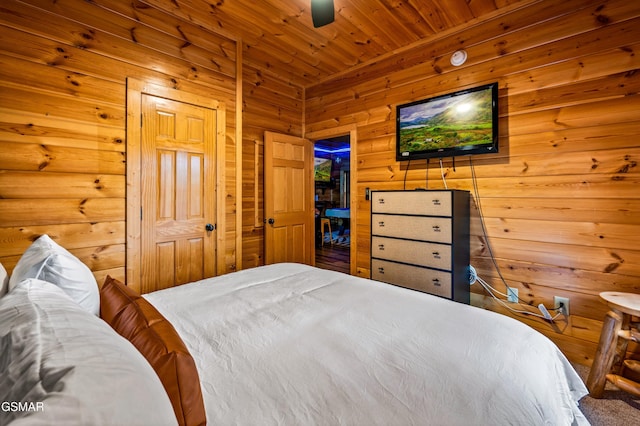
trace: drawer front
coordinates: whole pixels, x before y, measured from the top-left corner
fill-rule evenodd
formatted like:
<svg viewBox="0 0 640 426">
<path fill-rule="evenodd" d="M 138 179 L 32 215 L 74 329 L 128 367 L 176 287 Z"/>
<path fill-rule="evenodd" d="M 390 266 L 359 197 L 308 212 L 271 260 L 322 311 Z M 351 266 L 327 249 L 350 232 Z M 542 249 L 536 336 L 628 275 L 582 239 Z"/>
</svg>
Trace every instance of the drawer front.
<svg viewBox="0 0 640 426">
<path fill-rule="evenodd" d="M 402 216 L 378 214 L 372 214 L 372 218 L 371 229 L 372 235 L 402 238 L 450 244 L 452 235 L 452 222 L 450 218 L 417 217 L 409 216 Z"/>
<path fill-rule="evenodd" d="M 388 260 L 393 260 L 423 266 L 447 270 L 451 270 L 452 254 L 452 246 L 448 245 L 417 241 L 411 241 L 375 236 L 372 237 L 371 256 L 373 257 Z"/>
<path fill-rule="evenodd" d="M 446 272 L 439 271 L 407 265 L 395 263 L 383 260 L 373 259 L 371 273 L 372 279 L 413 289 L 440 296 L 448 298 L 452 298 L 451 274 Z"/>
<path fill-rule="evenodd" d="M 452 194 L 448 191 L 402 191 L 380 192 L 373 191 L 372 196 L 372 200 L 371 205 L 372 213 L 384 213 L 407 214 L 423 215 L 442 216 L 452 216 Z"/>
</svg>

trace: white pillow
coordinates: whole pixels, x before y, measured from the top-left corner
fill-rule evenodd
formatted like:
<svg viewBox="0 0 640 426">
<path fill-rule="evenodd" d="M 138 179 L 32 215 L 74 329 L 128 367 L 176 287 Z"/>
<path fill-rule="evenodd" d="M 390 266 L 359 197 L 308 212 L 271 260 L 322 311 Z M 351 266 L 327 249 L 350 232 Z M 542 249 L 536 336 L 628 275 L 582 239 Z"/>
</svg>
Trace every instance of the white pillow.
<svg viewBox="0 0 640 426">
<path fill-rule="evenodd" d="M 4 267 L 0 262 L 0 298 L 6 294 L 8 290 L 9 277 Z"/>
<path fill-rule="evenodd" d="M 19 283 L 28 278 L 34 278 L 52 283 L 64 290 L 73 300 L 89 312 L 98 316 L 100 307 L 99 290 L 96 280 L 89 268 L 78 259 L 65 249 L 53 241 L 46 233 L 34 241 L 21 257 L 12 273 L 9 283 L 9 292 Z"/>
<path fill-rule="evenodd" d="M 88 313 L 69 298 L 63 290 L 50 283 L 33 279 L 29 279 L 17 284 L 0 302 L 0 400 L 26 404 L 27 410 L 0 410 L 0 424 L 8 424 L 15 420 L 17 424 L 41 425 L 50 424 L 73 425 L 176 425 L 177 421 L 169 398 L 158 376 L 146 360 L 131 343 L 119 335 L 104 321 Z"/>
</svg>

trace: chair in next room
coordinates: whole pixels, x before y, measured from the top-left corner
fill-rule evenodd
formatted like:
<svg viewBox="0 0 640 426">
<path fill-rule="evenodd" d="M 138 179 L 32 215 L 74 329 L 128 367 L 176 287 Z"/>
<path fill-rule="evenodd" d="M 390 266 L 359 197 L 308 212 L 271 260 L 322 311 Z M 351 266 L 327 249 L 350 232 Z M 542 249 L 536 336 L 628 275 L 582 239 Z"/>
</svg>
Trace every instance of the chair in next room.
<svg viewBox="0 0 640 426">
<path fill-rule="evenodd" d="M 331 223 L 329 218 L 321 218 L 321 224 L 320 222 L 322 237 L 323 235 L 322 242 L 322 247 L 324 244 L 324 234 L 326 227 L 328 227 L 330 243 L 333 245 L 334 242 L 333 239 L 331 227 Z"/>
</svg>

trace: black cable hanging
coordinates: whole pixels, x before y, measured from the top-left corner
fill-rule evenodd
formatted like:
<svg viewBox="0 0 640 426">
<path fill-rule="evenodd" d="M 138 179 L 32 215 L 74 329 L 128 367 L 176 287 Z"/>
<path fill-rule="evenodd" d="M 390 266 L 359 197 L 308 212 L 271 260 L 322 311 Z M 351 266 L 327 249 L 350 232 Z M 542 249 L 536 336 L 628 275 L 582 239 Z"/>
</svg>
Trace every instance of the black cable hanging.
<svg viewBox="0 0 640 426">
<path fill-rule="evenodd" d="M 403 189 L 406 190 L 406 183 L 408 171 L 410 167 L 411 161 L 411 159 L 409 159 L 407 166 L 406 170 L 405 168 L 405 173 L 403 183 Z"/>
<path fill-rule="evenodd" d="M 428 176 L 429 164 L 430 160 L 428 157 L 426 160 L 426 165 L 425 182 L 425 189 L 429 190 L 428 189 Z"/>
</svg>

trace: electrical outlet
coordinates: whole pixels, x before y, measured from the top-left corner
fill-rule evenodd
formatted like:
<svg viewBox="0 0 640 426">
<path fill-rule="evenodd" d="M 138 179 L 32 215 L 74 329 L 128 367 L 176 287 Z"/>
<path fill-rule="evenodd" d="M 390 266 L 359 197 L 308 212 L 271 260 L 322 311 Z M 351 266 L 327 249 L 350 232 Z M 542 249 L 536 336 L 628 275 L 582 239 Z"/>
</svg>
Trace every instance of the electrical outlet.
<svg viewBox="0 0 640 426">
<path fill-rule="evenodd" d="M 511 303 L 518 303 L 518 290 L 517 288 L 507 287 L 507 301 Z"/>
<path fill-rule="evenodd" d="M 562 302 L 562 306 L 563 304 L 562 310 L 557 311 L 560 312 L 565 316 L 569 316 L 569 298 L 566 297 L 554 296 L 554 308 L 559 309 Z"/>
</svg>

